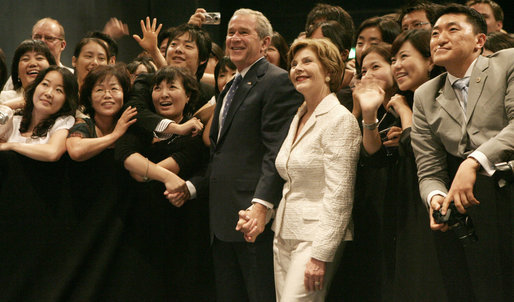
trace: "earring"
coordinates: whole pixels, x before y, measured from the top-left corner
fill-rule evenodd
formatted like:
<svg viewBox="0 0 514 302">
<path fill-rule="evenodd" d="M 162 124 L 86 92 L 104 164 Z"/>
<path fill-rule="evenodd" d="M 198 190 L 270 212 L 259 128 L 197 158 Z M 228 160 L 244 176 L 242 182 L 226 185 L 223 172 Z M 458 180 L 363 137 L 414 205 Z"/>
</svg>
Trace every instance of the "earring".
<svg viewBox="0 0 514 302">
<path fill-rule="evenodd" d="M 330 82 L 331 78 L 328 76 L 325 77 L 325 82 L 328 82 L 326 83 Z"/>
</svg>

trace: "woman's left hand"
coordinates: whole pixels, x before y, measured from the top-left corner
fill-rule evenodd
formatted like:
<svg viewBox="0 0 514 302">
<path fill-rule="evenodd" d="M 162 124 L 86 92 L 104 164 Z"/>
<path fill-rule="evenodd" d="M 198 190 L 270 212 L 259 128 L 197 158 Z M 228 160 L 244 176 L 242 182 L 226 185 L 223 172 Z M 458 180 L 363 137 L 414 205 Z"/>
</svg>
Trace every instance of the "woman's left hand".
<svg viewBox="0 0 514 302">
<path fill-rule="evenodd" d="M 383 142 L 383 145 L 387 147 L 395 147 L 399 146 L 399 143 L 400 137 L 402 133 L 402 128 L 396 126 L 392 126 L 388 133 L 387 134 L 387 140 Z"/>
<path fill-rule="evenodd" d="M 321 290 L 324 285 L 324 278 L 326 266 L 326 263 L 311 257 L 309 261 L 307 262 L 304 277 L 304 284 L 307 291 L 312 291 Z"/>
<path fill-rule="evenodd" d="M 0 151 L 7 151 L 11 150 L 11 143 L 5 142 L 2 140 L 0 140 Z"/>
</svg>

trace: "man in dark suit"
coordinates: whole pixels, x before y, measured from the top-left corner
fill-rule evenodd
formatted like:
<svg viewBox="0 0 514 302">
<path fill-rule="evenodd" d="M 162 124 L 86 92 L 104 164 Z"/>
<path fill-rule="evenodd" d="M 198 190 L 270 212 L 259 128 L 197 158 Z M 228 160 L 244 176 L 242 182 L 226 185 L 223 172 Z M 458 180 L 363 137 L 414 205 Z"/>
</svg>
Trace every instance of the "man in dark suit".
<svg viewBox="0 0 514 302">
<path fill-rule="evenodd" d="M 270 42 L 272 28 L 266 17 L 259 12 L 247 9 L 241 9 L 235 12 L 229 23 L 226 41 L 226 48 L 231 59 L 237 67 L 237 72 L 233 81 L 228 83 L 218 99 L 213 118 L 210 135 L 211 145 L 211 156 L 209 168 L 203 182 L 199 179 L 192 179 L 188 186 L 192 194 L 208 190 L 210 203 L 210 222 L 213 239 L 213 254 L 217 295 L 217 301 L 275 301 L 274 280 L 272 253 L 272 232 L 267 224 L 272 210 L 280 201 L 283 183 L 275 168 L 275 157 L 286 135 L 292 117 L 303 100 L 300 94 L 296 92 L 285 71 L 267 62 L 264 58 L 264 53 Z M 238 218 L 238 212 L 247 208 L 246 214 L 255 225 L 257 231 L 245 241 L 243 234 L 235 229 Z"/>
<path fill-rule="evenodd" d="M 447 68 L 447 72 L 426 83 L 416 90 L 414 98 L 412 145 L 416 156 L 421 196 L 429 204 L 431 229 L 446 231 L 449 225 L 435 223 L 431 213 L 440 210 L 444 214 L 452 201 L 460 212 L 468 214 L 474 221 L 478 242 L 463 246 L 456 238 L 438 235 L 440 261 L 446 264 L 442 267 L 449 298 L 453 301 L 512 301 L 512 257 L 514 253 L 512 246 L 512 218 L 513 184 L 508 184 L 500 188 L 492 176 L 495 172 L 495 164 L 512 160 L 514 152 L 514 49 L 501 51 L 488 57 L 480 56 L 486 37 L 487 26 L 482 16 L 470 8 L 460 5 L 450 5 L 440 10 L 433 28 L 430 45 L 434 64 Z"/>
</svg>

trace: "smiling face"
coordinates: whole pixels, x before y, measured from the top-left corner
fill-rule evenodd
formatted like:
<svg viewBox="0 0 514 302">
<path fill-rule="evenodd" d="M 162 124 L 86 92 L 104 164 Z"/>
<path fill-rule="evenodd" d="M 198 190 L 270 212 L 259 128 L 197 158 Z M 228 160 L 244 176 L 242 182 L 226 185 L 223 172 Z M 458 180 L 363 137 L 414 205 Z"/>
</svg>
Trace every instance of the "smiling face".
<svg viewBox="0 0 514 302">
<path fill-rule="evenodd" d="M 35 25 L 32 32 L 32 39 L 37 40 L 42 40 L 48 47 L 50 51 L 55 58 L 56 61 L 59 65 L 62 51 L 66 48 L 66 42 L 63 37 L 60 28 L 58 24 L 49 20 L 49 21 L 42 22 Z"/>
<path fill-rule="evenodd" d="M 173 120 L 179 123 L 183 116 L 184 107 L 189 100 L 189 96 L 187 95 L 181 79 L 176 79 L 169 83 L 164 80 L 158 84 L 155 85 L 152 92 L 152 99 L 156 112 L 161 115 L 165 117 Z"/>
<path fill-rule="evenodd" d="M 22 84 L 22 86 L 25 90 L 31 83 L 33 83 L 40 71 L 45 69 L 49 67 L 49 63 L 44 54 L 32 51 L 28 51 L 20 57 L 18 65 L 18 76 Z"/>
<path fill-rule="evenodd" d="M 78 57 L 72 56 L 72 64 L 76 71 L 75 73 L 77 77 L 78 81 L 80 85 L 82 84 L 84 79 L 90 71 L 94 68 L 99 65 L 108 65 L 107 54 L 104 48 L 100 45 L 93 41 L 88 42 L 90 43 L 85 44 L 82 48 Z"/>
<path fill-rule="evenodd" d="M 363 52 L 372 45 L 376 45 L 382 42 L 382 35 L 379 28 L 375 26 L 371 27 L 368 27 L 362 30 L 359 34 L 357 41 L 355 50 L 356 54 L 356 58 L 357 62 L 360 62 Z"/>
<path fill-rule="evenodd" d="M 380 80 L 383 84 L 382 89 L 387 92 L 393 88 L 394 84 L 393 75 L 389 64 L 382 56 L 375 52 L 372 52 L 364 57 L 362 64 L 362 80 L 369 79 L 369 78 L 374 79 Z"/>
<path fill-rule="evenodd" d="M 409 90 L 414 92 L 418 87 L 429 79 L 429 74 L 433 66 L 431 58 L 423 57 L 421 53 L 407 40 L 401 47 L 397 53 L 392 59 L 391 67 L 396 81 L 400 90 L 405 91 Z"/>
<path fill-rule="evenodd" d="M 100 116 L 105 116 L 114 117 L 121 109 L 123 105 L 123 96 L 124 98 L 123 90 L 118 80 L 115 76 L 109 75 L 102 80 L 97 81 L 94 86 L 91 93 L 91 105 L 95 112 L 95 117 Z"/>
<path fill-rule="evenodd" d="M 322 95 L 324 97 L 325 92 L 330 92 L 329 83 L 326 81 L 327 73 L 324 69 L 316 53 L 310 48 L 306 47 L 299 50 L 295 55 L 291 63 L 290 78 L 297 91 L 298 91 L 304 95 L 307 101 L 312 95 L 313 97 Z"/>
<path fill-rule="evenodd" d="M 198 48 L 196 42 L 192 40 L 189 33 L 184 33 L 183 35 L 176 37 L 171 41 L 169 46 L 167 50 L 167 54 L 166 58 L 168 65 L 187 68 L 192 74 L 196 74 L 199 64 L 199 55 Z"/>
<path fill-rule="evenodd" d="M 263 56 L 270 43 L 270 37 L 260 38 L 256 30 L 256 17 L 252 15 L 237 15 L 232 18 L 229 23 L 226 39 L 226 46 L 230 59 L 237 67 L 239 71 L 240 71 L 250 66 L 258 59 Z"/>
<path fill-rule="evenodd" d="M 485 42 L 485 34 L 475 34 L 472 24 L 468 22 L 466 15 L 462 14 L 447 14 L 441 16 L 434 25 L 430 42 L 430 46 L 433 62 L 437 65 L 445 67 L 449 73 L 457 77 L 463 77 L 470 64 L 480 55 L 480 50 L 483 46 Z"/>
<path fill-rule="evenodd" d="M 55 71 L 49 71 L 45 76 L 43 80 L 39 83 L 35 89 L 33 97 L 33 102 L 34 106 L 33 115 L 37 114 L 43 118 L 46 118 L 53 114 L 57 113 L 62 107 L 66 99 L 66 95 L 64 89 L 63 80 L 62 76 L 59 72 Z"/>
</svg>

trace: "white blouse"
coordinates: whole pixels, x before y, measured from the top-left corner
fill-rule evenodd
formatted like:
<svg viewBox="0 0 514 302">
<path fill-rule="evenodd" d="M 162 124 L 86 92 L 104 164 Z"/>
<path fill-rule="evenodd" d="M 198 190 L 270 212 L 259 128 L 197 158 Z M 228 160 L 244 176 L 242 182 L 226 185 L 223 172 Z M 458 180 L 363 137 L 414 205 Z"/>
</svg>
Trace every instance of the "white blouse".
<svg viewBox="0 0 514 302">
<path fill-rule="evenodd" d="M 15 115 L 13 118 L 13 130 L 7 141 L 8 142 L 13 142 L 35 144 L 47 144 L 52 134 L 59 130 L 64 129 L 70 129 L 74 125 L 75 121 L 74 116 L 61 116 L 57 118 L 53 126 L 52 126 L 44 137 L 39 137 L 35 138 L 22 136 L 19 130 L 22 118 L 23 117 L 19 115 Z"/>
</svg>

